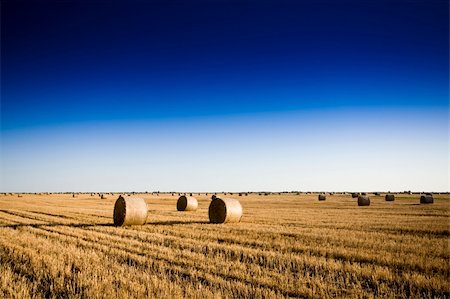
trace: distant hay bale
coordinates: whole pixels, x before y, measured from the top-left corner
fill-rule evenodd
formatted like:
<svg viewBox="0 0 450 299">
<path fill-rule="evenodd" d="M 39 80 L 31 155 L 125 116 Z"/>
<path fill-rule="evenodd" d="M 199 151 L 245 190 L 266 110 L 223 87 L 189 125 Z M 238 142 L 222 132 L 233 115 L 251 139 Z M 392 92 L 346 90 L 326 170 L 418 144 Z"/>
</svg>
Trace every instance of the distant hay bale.
<svg viewBox="0 0 450 299">
<path fill-rule="evenodd" d="M 358 193 L 353 193 L 351 194 L 352 198 L 357 198 L 359 196 Z"/>
<path fill-rule="evenodd" d="M 181 195 L 183 196 L 180 196 L 177 202 L 177 210 L 180 211 L 193 211 L 197 210 L 198 206 L 198 202 L 196 198 L 191 196 L 187 196 Z"/>
<path fill-rule="evenodd" d="M 148 208 L 146 203 L 144 199 L 140 198 L 130 197 L 124 198 L 121 194 L 115 203 L 113 216 L 114 220 L 114 225 L 118 226 L 137 225 L 141 225 L 145 224 L 148 214 Z"/>
<path fill-rule="evenodd" d="M 217 197 L 214 193 L 211 197 L 211 200 L 215 200 Z"/>
<path fill-rule="evenodd" d="M 374 192 L 373 194 L 376 196 L 381 196 L 381 193 L 379 192 Z"/>
<path fill-rule="evenodd" d="M 431 204 L 435 201 L 434 200 L 432 195 L 422 195 L 420 198 L 420 203 L 423 204 Z"/>
<path fill-rule="evenodd" d="M 370 198 L 367 196 L 362 196 L 362 195 L 358 197 L 358 206 L 369 206 L 370 204 Z"/>
<path fill-rule="evenodd" d="M 217 198 L 211 202 L 209 208 L 209 218 L 211 223 L 225 223 L 240 222 L 243 214 L 243 210 L 241 205 L 239 201 L 235 199 L 228 198 L 224 199 Z"/>
<path fill-rule="evenodd" d="M 366 196 L 367 195 L 366 192 L 362 192 L 361 195 Z"/>
<path fill-rule="evenodd" d="M 319 194 L 318 196 L 318 200 L 321 201 L 322 201 L 326 200 L 326 196 L 323 194 Z"/>
<path fill-rule="evenodd" d="M 242 196 L 242 193 L 238 193 L 238 196 Z"/>
<path fill-rule="evenodd" d="M 395 199 L 395 195 L 393 194 L 386 194 L 385 197 L 385 201 L 394 201 Z"/>
<path fill-rule="evenodd" d="M 103 194 L 99 197 L 102 199 L 106 199 L 107 197 Z"/>
</svg>

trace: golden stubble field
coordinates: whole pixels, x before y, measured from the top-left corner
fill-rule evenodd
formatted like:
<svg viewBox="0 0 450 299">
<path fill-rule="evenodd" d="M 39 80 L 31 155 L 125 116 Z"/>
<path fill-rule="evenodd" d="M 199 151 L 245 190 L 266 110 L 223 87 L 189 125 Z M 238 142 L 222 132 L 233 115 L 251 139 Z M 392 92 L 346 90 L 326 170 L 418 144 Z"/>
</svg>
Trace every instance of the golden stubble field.
<svg viewBox="0 0 450 299">
<path fill-rule="evenodd" d="M 0 196 L 0 298 L 181 298 L 272 298 L 295 297 L 321 298 L 330 297 L 415 297 L 436 298 L 450 297 L 449 241 L 450 231 L 448 195 L 435 195 L 435 204 L 419 205 L 419 195 L 397 195 L 395 202 L 384 202 L 384 196 L 371 196 L 371 206 L 359 208 L 350 195 L 327 196 L 327 201 L 319 202 L 316 195 L 300 195 L 288 194 L 264 196 L 227 196 L 240 199 L 244 209 L 242 221 L 236 224 L 208 224 L 209 196 L 199 196 L 199 209 L 194 212 L 176 212 L 177 195 L 137 195 L 146 199 L 150 213 L 146 225 L 120 228 L 112 226 L 113 205 L 118 196 L 108 196 L 105 200 L 88 194 L 76 196 L 55 194 L 47 195 Z"/>
</svg>

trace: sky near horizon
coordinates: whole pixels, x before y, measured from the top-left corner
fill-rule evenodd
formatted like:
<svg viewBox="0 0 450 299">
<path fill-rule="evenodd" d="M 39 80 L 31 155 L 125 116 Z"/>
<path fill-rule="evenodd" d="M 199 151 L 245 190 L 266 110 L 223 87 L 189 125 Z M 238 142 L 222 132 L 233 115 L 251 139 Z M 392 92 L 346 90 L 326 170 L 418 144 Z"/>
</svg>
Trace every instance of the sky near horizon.
<svg viewBox="0 0 450 299">
<path fill-rule="evenodd" d="M 87 191 L 242 191 L 248 190 L 399 191 L 449 191 L 449 1 L 369 1 L 280 1 L 137 1 L 132 4 L 124 1 L 2 1 L 1 20 L 0 192 Z"/>
</svg>

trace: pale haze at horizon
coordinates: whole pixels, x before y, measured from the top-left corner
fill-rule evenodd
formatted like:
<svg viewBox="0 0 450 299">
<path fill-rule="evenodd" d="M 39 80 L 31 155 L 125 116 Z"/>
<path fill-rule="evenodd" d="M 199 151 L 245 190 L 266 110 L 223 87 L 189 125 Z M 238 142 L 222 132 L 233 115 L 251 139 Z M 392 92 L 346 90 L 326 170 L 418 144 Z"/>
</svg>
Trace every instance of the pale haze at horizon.
<svg viewBox="0 0 450 299">
<path fill-rule="evenodd" d="M 196 117 L 183 117 L 147 120 L 114 120 L 3 130 L 1 137 L 1 170 L 0 192 L 31 192 L 158 191 L 212 192 L 231 191 L 385 191 L 449 191 L 448 111 L 441 108 L 346 108 L 339 109 L 309 109 L 295 111 Z"/>
</svg>

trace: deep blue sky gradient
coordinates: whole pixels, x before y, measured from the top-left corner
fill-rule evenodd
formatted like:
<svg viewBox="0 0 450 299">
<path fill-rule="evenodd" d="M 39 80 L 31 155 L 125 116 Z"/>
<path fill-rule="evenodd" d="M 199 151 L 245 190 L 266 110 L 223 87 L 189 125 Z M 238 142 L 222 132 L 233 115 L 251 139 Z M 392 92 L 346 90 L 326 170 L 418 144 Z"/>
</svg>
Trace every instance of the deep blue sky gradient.
<svg viewBox="0 0 450 299">
<path fill-rule="evenodd" d="M 111 1 L 101 0 L 39 1 L 3 0 L 1 6 L 0 188 L 0 192 L 85 191 L 242 191 L 246 190 L 379 191 L 449 191 L 449 1 L 413 0 L 209 1 Z"/>
<path fill-rule="evenodd" d="M 85 121 L 169 118 L 279 111 L 341 107 L 448 107 L 448 1 L 425 1 L 147 1 L 64 1 L 3 1 L 2 6 L 2 77 L 1 118 L 2 130 Z"/>
</svg>

